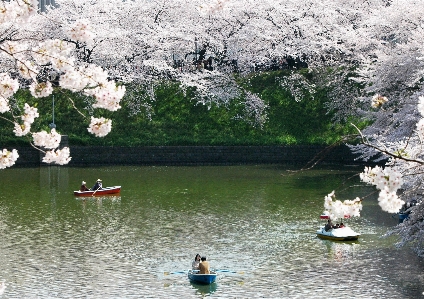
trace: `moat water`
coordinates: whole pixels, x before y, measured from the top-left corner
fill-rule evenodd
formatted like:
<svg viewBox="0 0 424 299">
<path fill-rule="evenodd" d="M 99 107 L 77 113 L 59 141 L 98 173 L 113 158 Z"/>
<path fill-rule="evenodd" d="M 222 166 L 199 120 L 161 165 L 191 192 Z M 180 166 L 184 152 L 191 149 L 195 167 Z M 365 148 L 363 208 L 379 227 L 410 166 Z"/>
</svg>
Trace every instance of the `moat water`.
<svg viewBox="0 0 424 299">
<path fill-rule="evenodd" d="M 302 298 L 424 298 L 424 261 L 407 248 L 395 248 L 396 238 L 381 237 L 399 221 L 378 207 L 375 197 L 368 197 L 364 202 L 362 217 L 348 220 L 346 224 L 361 234 L 360 240 L 352 242 L 339 242 L 319 240 L 314 233 L 322 223 L 318 218 L 323 210 L 324 196 L 335 189 L 338 199 L 351 199 L 371 193 L 374 188 L 360 183 L 358 177 L 348 180 L 353 175 L 362 171 L 361 167 L 327 167 L 301 172 L 287 172 L 294 166 L 274 165 L 257 166 L 119 167 L 78 168 L 50 166 L 31 168 L 11 168 L 0 171 L 0 281 L 5 281 L 6 288 L 1 298 Z M 186 274 L 196 253 L 207 256 L 212 268 L 219 269 L 217 282 L 207 286 L 192 284 Z M 91 186 L 100 177 L 104 186 L 122 185 L 122 192 L 117 196 L 79 198 L 72 195 L 84 179 Z"/>
</svg>

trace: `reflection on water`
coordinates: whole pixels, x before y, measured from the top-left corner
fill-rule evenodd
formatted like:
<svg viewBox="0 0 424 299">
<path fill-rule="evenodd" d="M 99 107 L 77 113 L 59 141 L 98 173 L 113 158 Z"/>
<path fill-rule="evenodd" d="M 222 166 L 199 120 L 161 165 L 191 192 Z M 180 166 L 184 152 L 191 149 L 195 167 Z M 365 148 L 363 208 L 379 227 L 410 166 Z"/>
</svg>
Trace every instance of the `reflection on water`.
<svg viewBox="0 0 424 299">
<path fill-rule="evenodd" d="M 195 294 L 198 295 L 200 295 L 200 297 L 204 297 L 207 295 L 214 293 L 217 289 L 217 282 L 212 283 L 208 285 L 193 283 L 195 282 L 190 282 L 191 287 L 195 290 Z"/>
<path fill-rule="evenodd" d="M 324 245 L 326 246 L 327 250 L 327 258 L 329 259 L 333 259 L 340 262 L 349 260 L 350 259 L 354 258 L 355 254 L 355 251 L 360 250 L 360 241 L 345 241 L 347 242 L 339 241 L 321 240 Z"/>
<path fill-rule="evenodd" d="M 398 222 L 379 209 L 375 200 L 364 201 L 363 218 L 348 220 L 347 224 L 362 234 L 358 242 L 334 242 L 317 238 L 315 233 L 320 224 L 319 215 L 322 211 L 323 197 L 356 171 L 349 169 L 318 169 L 289 176 L 282 176 L 286 168 L 279 166 L 221 166 L 217 167 L 131 167 L 75 168 L 46 167 L 40 168 L 12 168 L 0 172 L 2 191 L 0 195 L 0 281 L 5 279 L 7 287 L 1 298 L 291 298 L 421 298 L 424 290 L 424 263 L 407 249 L 399 250 L 393 247 L 394 239 L 380 238 L 387 229 Z M 212 268 L 221 269 L 216 283 L 206 286 L 193 284 L 187 279 L 187 271 L 196 252 L 207 256 Z M 100 176 L 105 185 L 122 185 L 120 196 L 77 198 L 72 195 L 82 180 L 95 181 Z M 338 194 L 339 199 L 361 196 L 369 191 L 369 187 L 358 184 L 353 188 Z"/>
</svg>

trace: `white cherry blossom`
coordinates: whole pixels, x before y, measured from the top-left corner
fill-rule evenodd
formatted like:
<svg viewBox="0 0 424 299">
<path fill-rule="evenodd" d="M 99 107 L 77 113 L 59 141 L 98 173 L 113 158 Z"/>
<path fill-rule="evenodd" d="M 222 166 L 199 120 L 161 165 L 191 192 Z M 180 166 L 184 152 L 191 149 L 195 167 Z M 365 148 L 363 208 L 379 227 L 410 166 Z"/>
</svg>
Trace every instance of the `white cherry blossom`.
<svg viewBox="0 0 424 299">
<path fill-rule="evenodd" d="M 34 142 L 35 145 L 41 147 L 52 149 L 59 147 L 61 140 L 61 135 L 53 128 L 50 133 L 45 132 L 47 131 L 42 131 L 37 133 L 33 133 L 32 135 Z"/>
<path fill-rule="evenodd" d="M 103 137 L 107 135 L 111 130 L 112 124 L 112 120 L 104 118 L 104 117 L 99 118 L 91 117 L 91 122 L 89 128 L 86 130 L 91 133 L 98 137 Z"/>
<path fill-rule="evenodd" d="M 0 153 L 0 169 L 4 169 L 4 168 L 13 166 L 18 158 L 19 157 L 18 153 L 16 149 L 11 150 L 13 151 L 8 151 L 7 149 L 3 149 Z"/>
<path fill-rule="evenodd" d="M 4 43 L 0 45 L 0 48 L 9 55 L 14 57 L 17 59 L 24 59 L 27 48 L 27 46 L 25 43 L 10 41 L 5 41 Z"/>
<path fill-rule="evenodd" d="M 48 96 L 52 94 L 53 90 L 52 84 L 48 81 L 44 82 L 38 82 L 40 83 L 34 82 L 32 83 L 29 88 L 31 92 L 31 95 L 37 98 L 47 97 Z"/>
<path fill-rule="evenodd" d="M 21 117 L 22 121 L 27 123 L 31 124 L 34 122 L 35 118 L 39 117 L 38 109 L 34 107 L 29 106 L 26 102 L 24 105 L 24 113 Z"/>
<path fill-rule="evenodd" d="M 45 155 L 42 160 L 43 162 L 48 163 L 54 163 L 59 165 L 63 165 L 68 164 L 71 159 L 70 155 L 70 151 L 68 147 L 63 147 L 65 148 L 55 150 L 47 151 Z"/>
<path fill-rule="evenodd" d="M 17 61 L 17 69 L 19 73 L 23 78 L 28 79 L 36 80 L 36 74 L 38 73 L 39 69 L 35 63 L 31 61 L 27 60 L 23 61 Z"/>
<path fill-rule="evenodd" d="M 31 123 L 27 122 L 25 122 L 22 124 L 14 123 L 14 127 L 13 132 L 14 132 L 16 136 L 23 136 L 27 135 L 30 131 L 31 127 Z"/>
<path fill-rule="evenodd" d="M 6 112 L 10 110 L 9 103 L 7 99 L 0 97 L 0 113 L 2 113 Z"/>
<path fill-rule="evenodd" d="M 417 106 L 419 113 L 420 111 L 421 116 L 423 116 L 424 118 L 424 96 L 420 96 L 419 99 L 418 106 Z"/>
<path fill-rule="evenodd" d="M 404 201 L 399 198 L 395 191 L 390 190 L 388 187 L 384 187 L 379 194 L 378 201 L 379 204 L 383 211 L 385 211 L 389 213 L 398 213 L 401 208 L 405 203 Z"/>
<path fill-rule="evenodd" d="M 8 99 L 9 98 L 19 89 L 19 84 L 18 80 L 14 79 L 13 79 L 6 73 L 0 73 L 0 97 L 4 99 Z"/>
<path fill-rule="evenodd" d="M 353 200 L 343 200 L 345 201 L 336 200 L 335 195 L 335 191 L 333 191 L 325 197 L 324 202 L 324 206 L 325 212 L 323 212 L 331 217 L 329 218 L 338 218 L 355 217 L 359 217 L 362 209 L 361 199 L 357 197 Z"/>
<path fill-rule="evenodd" d="M 78 41 L 85 43 L 91 44 L 93 41 L 94 36 L 95 36 L 92 30 L 91 25 L 89 21 L 85 19 L 80 19 L 73 23 L 70 27 L 67 33 L 69 37 L 73 40 Z"/>
<path fill-rule="evenodd" d="M 371 106 L 375 108 L 379 108 L 380 107 L 385 103 L 388 101 L 387 97 L 382 96 L 378 94 L 377 93 L 374 97 L 373 95 Z"/>
</svg>

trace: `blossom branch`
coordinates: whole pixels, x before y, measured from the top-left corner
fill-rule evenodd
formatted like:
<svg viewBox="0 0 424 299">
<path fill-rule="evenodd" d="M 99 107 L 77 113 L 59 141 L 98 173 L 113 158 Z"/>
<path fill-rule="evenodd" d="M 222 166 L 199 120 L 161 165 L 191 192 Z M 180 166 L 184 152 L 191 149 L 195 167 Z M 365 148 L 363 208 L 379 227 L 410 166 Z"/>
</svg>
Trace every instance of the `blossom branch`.
<svg viewBox="0 0 424 299">
<path fill-rule="evenodd" d="M 412 162 L 424 165 L 424 161 L 415 159 L 410 159 L 403 156 L 399 154 L 395 154 L 388 151 L 372 144 L 367 141 L 360 130 L 355 125 L 351 123 L 351 125 L 355 127 L 361 137 L 361 143 L 367 146 L 376 150 L 381 153 L 386 154 L 386 155 L 396 159 L 399 159 L 408 162 Z"/>
</svg>

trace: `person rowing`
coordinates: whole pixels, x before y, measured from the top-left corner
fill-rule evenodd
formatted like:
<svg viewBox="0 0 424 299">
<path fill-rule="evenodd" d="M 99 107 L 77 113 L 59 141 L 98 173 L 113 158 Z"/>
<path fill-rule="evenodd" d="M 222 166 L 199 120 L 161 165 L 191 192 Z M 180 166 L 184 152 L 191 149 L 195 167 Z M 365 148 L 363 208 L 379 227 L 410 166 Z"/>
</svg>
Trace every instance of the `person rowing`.
<svg viewBox="0 0 424 299">
<path fill-rule="evenodd" d="M 98 179 L 95 184 L 91 189 L 92 191 L 96 191 L 102 189 L 102 180 L 100 179 Z"/>
</svg>

